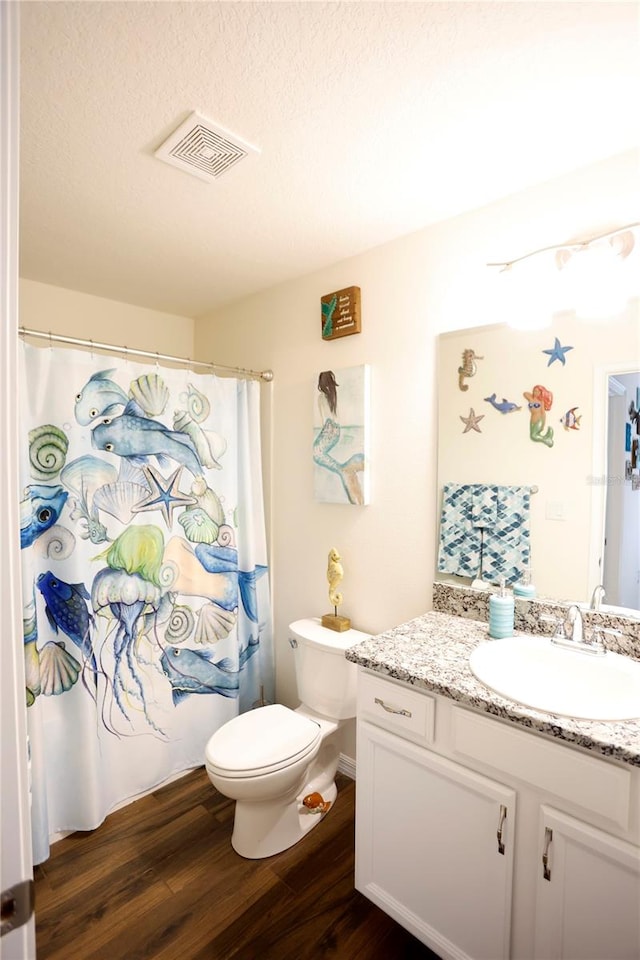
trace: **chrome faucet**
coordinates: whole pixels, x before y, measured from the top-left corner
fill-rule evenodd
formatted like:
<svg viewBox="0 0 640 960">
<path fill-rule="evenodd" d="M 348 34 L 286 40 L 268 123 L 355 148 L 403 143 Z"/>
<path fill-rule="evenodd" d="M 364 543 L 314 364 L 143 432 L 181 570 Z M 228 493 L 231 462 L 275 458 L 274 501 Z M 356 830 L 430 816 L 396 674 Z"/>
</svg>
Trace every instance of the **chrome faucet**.
<svg viewBox="0 0 640 960">
<path fill-rule="evenodd" d="M 552 644 L 568 649 L 590 654 L 602 655 L 607 652 L 601 634 L 611 632 L 598 627 L 594 629 L 592 638 L 587 640 L 584 636 L 584 625 L 581 611 L 578 605 L 573 604 L 569 607 L 566 620 L 552 616 L 541 614 L 539 619 L 556 624 L 556 633 L 549 639 Z M 567 623 L 570 624 L 570 635 L 567 635 L 566 630 Z"/>
<path fill-rule="evenodd" d="M 594 589 L 591 600 L 590 609 L 595 611 L 599 611 L 601 603 L 605 596 L 605 589 L 602 584 L 598 584 Z"/>
<path fill-rule="evenodd" d="M 573 604 L 569 607 L 568 614 L 568 618 L 569 622 L 572 626 L 571 633 L 571 640 L 575 643 L 583 643 L 583 623 L 582 614 L 578 605 Z"/>
</svg>

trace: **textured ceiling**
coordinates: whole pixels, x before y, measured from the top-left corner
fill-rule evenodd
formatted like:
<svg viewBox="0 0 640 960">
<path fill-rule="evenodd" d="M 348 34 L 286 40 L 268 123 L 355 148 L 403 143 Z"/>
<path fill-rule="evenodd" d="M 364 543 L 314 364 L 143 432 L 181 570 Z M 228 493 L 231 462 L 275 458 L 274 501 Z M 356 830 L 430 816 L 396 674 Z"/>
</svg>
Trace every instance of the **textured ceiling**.
<svg viewBox="0 0 640 960">
<path fill-rule="evenodd" d="M 255 291 L 320 268 L 410 232 L 636 146 L 640 95 L 639 5 L 635 2 L 258 2 L 22 2 L 21 6 L 21 276 L 183 315 L 198 316 Z M 242 161 L 210 184 L 156 160 L 154 150 L 194 109 L 261 149 L 260 155 Z"/>
</svg>

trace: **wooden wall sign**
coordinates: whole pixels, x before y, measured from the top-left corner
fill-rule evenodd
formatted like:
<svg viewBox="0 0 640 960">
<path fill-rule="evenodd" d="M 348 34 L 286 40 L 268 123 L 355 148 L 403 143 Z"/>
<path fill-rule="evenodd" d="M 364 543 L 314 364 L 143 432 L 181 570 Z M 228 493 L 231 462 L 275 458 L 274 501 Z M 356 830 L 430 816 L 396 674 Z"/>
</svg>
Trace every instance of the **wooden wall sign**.
<svg viewBox="0 0 640 960">
<path fill-rule="evenodd" d="M 321 297 L 321 315 L 322 339 L 331 340 L 361 332 L 361 316 L 360 287 L 352 286 Z"/>
</svg>

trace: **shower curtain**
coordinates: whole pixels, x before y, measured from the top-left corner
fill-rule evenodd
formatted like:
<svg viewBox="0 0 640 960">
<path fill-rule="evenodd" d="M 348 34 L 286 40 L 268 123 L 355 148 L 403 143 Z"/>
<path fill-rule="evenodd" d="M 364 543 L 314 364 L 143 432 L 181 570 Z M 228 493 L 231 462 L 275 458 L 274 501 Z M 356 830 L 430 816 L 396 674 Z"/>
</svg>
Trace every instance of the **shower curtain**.
<svg viewBox="0 0 640 960">
<path fill-rule="evenodd" d="M 206 741 L 221 724 L 265 699 L 273 699 L 273 644 L 263 502 L 259 423 L 260 385 L 254 381 L 195 374 L 189 370 L 146 365 L 76 350 L 22 346 L 21 433 L 23 440 L 21 528 L 23 571 L 23 622 L 30 761 L 34 864 L 49 857 L 49 837 L 56 832 L 95 829 L 113 808 L 182 771 L 203 764 Z"/>
</svg>

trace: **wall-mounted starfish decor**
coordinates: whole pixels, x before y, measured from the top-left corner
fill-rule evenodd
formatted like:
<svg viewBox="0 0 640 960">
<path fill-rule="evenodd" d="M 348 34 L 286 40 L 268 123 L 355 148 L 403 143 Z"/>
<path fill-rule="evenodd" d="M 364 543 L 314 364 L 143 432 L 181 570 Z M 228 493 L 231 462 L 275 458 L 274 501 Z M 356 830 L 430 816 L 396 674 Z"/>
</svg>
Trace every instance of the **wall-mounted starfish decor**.
<svg viewBox="0 0 640 960">
<path fill-rule="evenodd" d="M 565 354 L 569 351 L 573 349 L 573 346 L 562 346 L 558 338 L 556 336 L 554 346 L 555 347 L 541 351 L 545 354 L 549 355 L 547 366 L 550 366 L 556 359 L 564 365 L 566 364 Z"/>
<path fill-rule="evenodd" d="M 470 408 L 469 415 L 468 417 L 459 417 L 462 422 L 465 423 L 465 427 L 462 434 L 469 432 L 471 430 L 481 433 L 480 427 L 478 425 L 480 421 L 484 418 L 484 415 L 476 415 L 473 408 Z"/>
</svg>

